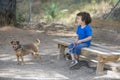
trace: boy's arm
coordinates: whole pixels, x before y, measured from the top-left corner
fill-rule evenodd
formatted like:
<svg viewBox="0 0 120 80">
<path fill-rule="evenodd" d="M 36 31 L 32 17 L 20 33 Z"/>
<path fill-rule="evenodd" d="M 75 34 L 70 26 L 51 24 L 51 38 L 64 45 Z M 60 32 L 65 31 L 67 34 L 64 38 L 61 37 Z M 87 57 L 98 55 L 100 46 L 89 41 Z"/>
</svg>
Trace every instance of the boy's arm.
<svg viewBox="0 0 120 80">
<path fill-rule="evenodd" d="M 78 40 L 78 36 L 77 33 L 74 37 L 74 43 L 78 42 L 79 38 Z"/>
<path fill-rule="evenodd" d="M 92 39 L 92 36 L 88 36 L 87 38 L 80 40 L 79 39 L 77 43 L 82 43 L 88 41 Z"/>
</svg>

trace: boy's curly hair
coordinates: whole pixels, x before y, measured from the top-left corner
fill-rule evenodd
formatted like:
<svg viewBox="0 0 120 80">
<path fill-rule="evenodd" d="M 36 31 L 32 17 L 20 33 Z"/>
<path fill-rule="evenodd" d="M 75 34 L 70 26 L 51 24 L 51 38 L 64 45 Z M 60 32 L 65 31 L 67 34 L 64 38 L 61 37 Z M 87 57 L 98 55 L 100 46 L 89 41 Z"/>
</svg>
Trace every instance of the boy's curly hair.
<svg viewBox="0 0 120 80">
<path fill-rule="evenodd" d="M 86 12 L 80 12 L 76 15 L 78 16 L 82 16 L 82 21 L 85 21 L 86 25 L 87 24 L 91 23 L 92 20 L 90 14 Z"/>
</svg>

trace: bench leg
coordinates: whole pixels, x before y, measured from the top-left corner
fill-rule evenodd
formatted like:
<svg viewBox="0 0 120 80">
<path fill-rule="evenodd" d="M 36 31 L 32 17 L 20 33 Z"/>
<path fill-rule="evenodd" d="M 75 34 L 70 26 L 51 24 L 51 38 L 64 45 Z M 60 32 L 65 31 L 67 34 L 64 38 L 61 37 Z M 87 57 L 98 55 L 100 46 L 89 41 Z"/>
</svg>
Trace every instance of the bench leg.
<svg viewBox="0 0 120 80">
<path fill-rule="evenodd" d="M 60 54 L 58 55 L 58 59 L 64 59 L 65 49 L 66 47 L 62 45 L 59 45 L 60 51 L 59 50 Z"/>
<path fill-rule="evenodd" d="M 98 62 L 96 72 L 97 75 L 102 75 L 103 73 L 104 66 L 103 57 L 102 56 L 98 56 Z"/>
</svg>

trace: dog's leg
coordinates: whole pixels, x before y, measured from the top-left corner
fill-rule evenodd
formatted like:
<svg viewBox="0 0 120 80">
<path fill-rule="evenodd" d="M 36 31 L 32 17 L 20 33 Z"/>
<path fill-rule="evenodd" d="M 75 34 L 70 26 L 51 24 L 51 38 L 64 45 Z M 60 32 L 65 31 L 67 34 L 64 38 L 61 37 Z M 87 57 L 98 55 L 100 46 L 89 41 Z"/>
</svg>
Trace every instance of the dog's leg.
<svg viewBox="0 0 120 80">
<path fill-rule="evenodd" d="M 19 64 L 20 63 L 19 58 L 19 56 L 15 56 L 17 57 L 17 64 Z"/>
<path fill-rule="evenodd" d="M 40 64 L 41 62 L 41 55 L 40 57 L 39 53 L 37 53 L 35 54 L 39 62 Z"/>
<path fill-rule="evenodd" d="M 40 64 L 41 60 L 41 57 L 38 52 L 33 52 L 32 54 L 36 60 L 37 59 L 39 62 Z"/>
<path fill-rule="evenodd" d="M 22 63 L 21 62 L 22 65 L 25 64 L 23 57 L 24 56 L 20 56 Z"/>
</svg>

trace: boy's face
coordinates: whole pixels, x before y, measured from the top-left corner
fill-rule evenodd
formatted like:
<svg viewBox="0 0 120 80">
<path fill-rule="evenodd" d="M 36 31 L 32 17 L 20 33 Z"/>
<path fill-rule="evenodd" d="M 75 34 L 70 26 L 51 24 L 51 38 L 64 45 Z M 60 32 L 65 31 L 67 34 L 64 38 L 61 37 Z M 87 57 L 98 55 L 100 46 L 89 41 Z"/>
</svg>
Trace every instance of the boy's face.
<svg viewBox="0 0 120 80">
<path fill-rule="evenodd" d="M 77 25 L 80 25 L 84 23 L 84 21 L 82 21 L 82 16 L 76 16 L 76 21 Z"/>
</svg>

